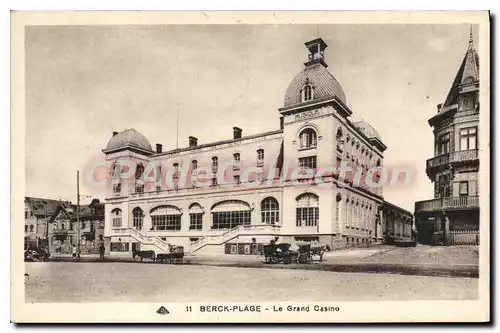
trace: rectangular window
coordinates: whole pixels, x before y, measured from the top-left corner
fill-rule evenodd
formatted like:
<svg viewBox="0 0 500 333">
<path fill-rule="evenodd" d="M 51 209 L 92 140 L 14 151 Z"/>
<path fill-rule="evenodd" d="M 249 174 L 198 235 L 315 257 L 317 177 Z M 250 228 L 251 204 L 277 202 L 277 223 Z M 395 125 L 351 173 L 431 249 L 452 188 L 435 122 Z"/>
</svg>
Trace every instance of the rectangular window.
<svg viewBox="0 0 500 333">
<path fill-rule="evenodd" d="M 211 186 L 217 186 L 218 182 L 217 184 L 217 179 L 218 178 L 214 177 L 213 176 Z"/>
<path fill-rule="evenodd" d="M 319 213 L 319 208 L 317 207 L 310 207 L 302 208 L 298 207 L 300 208 L 296 208 L 296 226 L 301 227 L 305 227 L 316 226 L 318 225 Z"/>
<path fill-rule="evenodd" d="M 136 184 L 135 188 L 136 192 L 137 193 L 142 194 L 140 193 L 144 193 L 144 184 Z"/>
<path fill-rule="evenodd" d="M 233 177 L 235 185 L 236 184 L 240 184 L 240 175 L 235 175 Z"/>
<path fill-rule="evenodd" d="M 190 225 L 189 229 L 192 230 L 202 230 L 202 221 L 203 213 L 191 213 L 190 216 Z"/>
<path fill-rule="evenodd" d="M 120 228 L 122 225 L 122 221 L 121 217 L 114 217 L 112 220 L 112 224 L 113 228 Z"/>
<path fill-rule="evenodd" d="M 461 151 L 468 150 L 473 150 L 477 149 L 477 127 L 471 127 L 469 128 L 465 128 L 460 130 L 460 149 Z"/>
<path fill-rule="evenodd" d="M 440 175 L 438 178 L 438 182 L 437 186 L 438 192 L 438 197 L 449 197 L 451 196 L 450 185 L 450 180 L 449 175 Z"/>
<path fill-rule="evenodd" d="M 469 183 L 466 181 L 461 181 L 459 184 L 459 195 L 462 196 L 468 196 L 469 194 Z"/>
<path fill-rule="evenodd" d="M 316 156 L 308 156 L 310 157 L 305 157 L 299 158 L 299 167 L 301 168 L 303 168 L 308 167 L 306 168 L 316 169 L 317 164 L 317 160 Z"/>
<path fill-rule="evenodd" d="M 212 219 L 213 223 L 212 225 L 212 229 L 231 229 L 237 226 L 242 225 L 250 225 L 250 211 L 230 211 L 226 212 L 216 212 L 212 213 Z"/>
<path fill-rule="evenodd" d="M 181 215 L 179 214 L 173 214 L 169 215 L 157 215 L 151 216 L 152 226 L 153 230 L 170 230 L 172 231 L 181 230 Z"/>
<path fill-rule="evenodd" d="M 440 136 L 439 135 L 438 142 L 438 155 L 446 154 L 450 152 L 450 135 L 451 134 L 447 133 Z"/>
<path fill-rule="evenodd" d="M 121 242 L 111 242 L 110 245 L 110 251 L 113 252 L 128 252 L 129 250 L 129 243 Z"/>
<path fill-rule="evenodd" d="M 25 211 L 25 219 L 28 219 L 29 217 L 29 212 L 27 211 Z"/>
<path fill-rule="evenodd" d="M 113 184 L 113 194 L 115 195 L 119 195 L 121 192 L 121 183 L 117 183 L 119 184 Z"/>
</svg>

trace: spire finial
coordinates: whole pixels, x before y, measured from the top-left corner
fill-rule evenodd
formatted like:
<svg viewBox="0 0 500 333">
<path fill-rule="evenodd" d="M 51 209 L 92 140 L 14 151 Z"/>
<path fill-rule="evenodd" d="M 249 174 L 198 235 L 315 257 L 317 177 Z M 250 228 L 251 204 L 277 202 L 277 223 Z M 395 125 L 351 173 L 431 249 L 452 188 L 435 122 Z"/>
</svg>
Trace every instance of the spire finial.
<svg viewBox="0 0 500 333">
<path fill-rule="evenodd" d="M 473 36 L 472 29 L 472 25 L 470 25 L 470 33 L 469 42 L 469 46 L 472 46 L 473 44 Z"/>
</svg>

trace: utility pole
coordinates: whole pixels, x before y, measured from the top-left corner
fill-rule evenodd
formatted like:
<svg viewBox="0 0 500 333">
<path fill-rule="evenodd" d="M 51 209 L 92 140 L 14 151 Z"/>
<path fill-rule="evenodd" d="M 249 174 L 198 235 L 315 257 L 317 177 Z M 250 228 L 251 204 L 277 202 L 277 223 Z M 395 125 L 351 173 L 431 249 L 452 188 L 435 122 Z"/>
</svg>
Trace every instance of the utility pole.
<svg viewBox="0 0 500 333">
<path fill-rule="evenodd" d="M 80 201 L 79 182 L 79 172 L 77 169 L 77 206 L 76 210 L 77 228 L 77 258 L 80 259 L 80 222 L 79 217 Z"/>
<path fill-rule="evenodd" d="M 179 110 L 176 104 L 176 149 L 180 148 L 179 147 Z"/>
</svg>

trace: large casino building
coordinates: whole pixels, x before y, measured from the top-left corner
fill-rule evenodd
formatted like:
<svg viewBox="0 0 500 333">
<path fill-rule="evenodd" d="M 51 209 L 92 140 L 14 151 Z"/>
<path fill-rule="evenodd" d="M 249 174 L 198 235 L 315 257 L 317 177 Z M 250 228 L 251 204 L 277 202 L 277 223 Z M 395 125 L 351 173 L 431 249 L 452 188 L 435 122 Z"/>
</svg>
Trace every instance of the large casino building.
<svg viewBox="0 0 500 333">
<path fill-rule="evenodd" d="M 103 152 L 111 167 L 110 185 L 105 207 L 105 238 L 112 254 L 130 255 L 133 250 L 151 249 L 158 253 L 167 252 L 170 244 L 181 245 L 189 253 L 251 254 L 257 248 L 274 240 L 281 242 L 316 241 L 334 248 L 357 246 L 383 242 L 387 234 L 400 239 L 410 239 L 413 225 L 412 213 L 384 201 L 380 178 L 373 177 L 374 181 L 358 182 L 346 174 L 340 173 L 336 167 L 342 165 L 357 170 L 364 180 L 371 168 L 384 166 L 383 155 L 386 148 L 379 133 L 367 122 L 350 122 L 351 111 L 347 105 L 345 93 L 337 80 L 329 71 L 325 59 L 326 42 L 318 38 L 305 43 L 309 54 L 305 66 L 291 82 L 284 96 L 284 105 L 279 110 L 280 127 L 274 131 L 244 136 L 241 128 L 235 126 L 230 137 L 223 141 L 199 144 L 197 138 L 190 137 L 188 146 L 164 152 L 160 143 L 153 148 L 145 136 L 133 129 L 114 132 Z"/>
</svg>

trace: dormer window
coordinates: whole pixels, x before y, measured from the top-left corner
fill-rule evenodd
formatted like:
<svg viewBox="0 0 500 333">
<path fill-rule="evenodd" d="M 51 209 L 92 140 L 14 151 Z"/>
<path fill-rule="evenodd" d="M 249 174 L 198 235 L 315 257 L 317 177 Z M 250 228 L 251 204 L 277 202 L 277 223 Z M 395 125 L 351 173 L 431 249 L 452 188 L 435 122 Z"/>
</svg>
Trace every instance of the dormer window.
<svg viewBox="0 0 500 333">
<path fill-rule="evenodd" d="M 306 102 L 312 100 L 313 98 L 313 89 L 312 85 L 308 84 L 307 84 L 303 87 L 302 92 L 302 102 Z"/>
<path fill-rule="evenodd" d="M 301 132 L 299 136 L 300 148 L 315 148 L 317 145 L 317 135 L 315 131 L 311 128 L 306 128 Z"/>
</svg>

